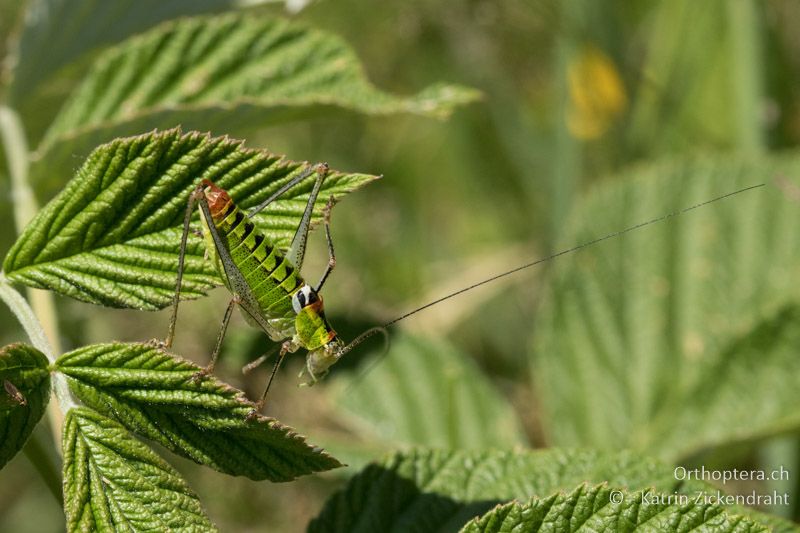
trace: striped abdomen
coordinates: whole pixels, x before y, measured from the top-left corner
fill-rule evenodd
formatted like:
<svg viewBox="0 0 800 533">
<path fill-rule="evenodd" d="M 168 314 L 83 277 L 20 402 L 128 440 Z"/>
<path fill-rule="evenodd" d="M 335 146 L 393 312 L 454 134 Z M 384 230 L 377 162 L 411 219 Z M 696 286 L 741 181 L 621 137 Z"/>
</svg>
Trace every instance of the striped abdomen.
<svg viewBox="0 0 800 533">
<path fill-rule="evenodd" d="M 225 191 L 217 187 L 210 182 L 206 182 L 205 193 L 214 224 L 227 248 L 234 263 L 243 276 L 256 300 L 263 315 L 267 318 L 293 317 L 292 295 L 304 285 L 304 281 L 289 260 L 256 231 L 254 226 L 233 202 Z M 225 274 L 218 263 L 221 276 L 225 279 Z"/>
</svg>

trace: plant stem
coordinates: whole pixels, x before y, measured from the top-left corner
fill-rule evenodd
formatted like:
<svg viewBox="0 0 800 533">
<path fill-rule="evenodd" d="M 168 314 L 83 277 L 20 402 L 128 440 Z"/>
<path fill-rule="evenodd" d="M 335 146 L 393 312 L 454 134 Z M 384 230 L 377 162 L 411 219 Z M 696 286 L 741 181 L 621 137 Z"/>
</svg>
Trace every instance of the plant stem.
<svg viewBox="0 0 800 533">
<path fill-rule="evenodd" d="M 28 184 L 28 158 L 29 152 L 22 124 L 16 112 L 8 107 L 0 105 L 0 132 L 5 150 L 11 183 L 11 191 L 14 210 L 14 219 L 18 234 L 38 211 L 38 206 L 32 191 Z"/>
<path fill-rule="evenodd" d="M 0 105 L 0 138 L 5 150 L 10 178 L 16 228 L 18 235 L 38 211 L 38 205 L 32 190 L 28 183 L 29 152 L 23 126 L 18 114 L 10 108 Z M 3 292 L 11 298 L 15 303 L 12 309 L 21 322 L 33 344 L 44 353 L 52 363 L 61 352 L 55 307 L 51 293 L 28 288 L 28 294 L 33 310 L 29 307 L 27 302 L 2 279 Z M 68 390 L 63 376 L 56 374 L 54 378 L 54 391 L 58 399 L 59 406 L 52 402 L 48 405 L 48 413 L 55 442 L 60 451 L 61 431 L 64 410 L 76 405 Z M 32 336 L 41 334 L 41 339 Z"/>
<path fill-rule="evenodd" d="M 751 0 L 735 0 L 727 4 L 730 33 L 733 77 L 731 85 L 733 89 L 737 121 L 736 137 L 739 149 L 749 155 L 756 155 L 763 152 L 766 146 L 766 137 L 763 124 L 762 111 L 763 90 L 762 86 L 764 62 L 761 39 L 762 31 L 758 5 Z"/>
<path fill-rule="evenodd" d="M 54 351 L 46 335 L 33 310 L 25 299 L 9 284 L 7 279 L 0 272 L 0 297 L 9 307 L 25 330 L 32 344 L 46 356 L 51 364 L 55 363 L 58 356 Z M 77 406 L 77 401 L 73 398 L 63 375 L 54 372 L 53 377 L 53 389 L 61 409 L 58 413 L 58 421 L 59 425 L 58 434 L 54 428 L 54 436 L 58 436 L 60 443 L 60 426 L 64 413 L 73 407 Z M 51 416 L 51 423 L 56 423 Z"/>
</svg>

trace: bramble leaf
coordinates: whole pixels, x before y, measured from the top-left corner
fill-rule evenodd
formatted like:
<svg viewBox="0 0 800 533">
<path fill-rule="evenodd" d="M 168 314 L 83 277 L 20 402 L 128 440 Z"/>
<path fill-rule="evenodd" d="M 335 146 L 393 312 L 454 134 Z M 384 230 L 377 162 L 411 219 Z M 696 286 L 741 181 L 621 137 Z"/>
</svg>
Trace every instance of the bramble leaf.
<svg viewBox="0 0 800 533">
<path fill-rule="evenodd" d="M 800 158 L 796 154 L 750 159 L 699 157 L 639 167 L 622 179 L 598 190 L 573 211 L 578 215 L 565 233 L 565 241 L 573 245 L 664 213 L 669 213 L 760 182 L 768 185 L 727 199 L 587 249 L 555 267 L 537 319 L 532 375 L 542 399 L 545 426 L 555 443 L 564 446 L 591 446 L 604 449 L 633 448 L 676 461 L 716 446 L 761 439 L 800 430 L 800 362 L 795 351 L 800 334 L 800 243 L 795 234 L 800 221 L 797 197 Z"/>
<path fill-rule="evenodd" d="M 385 358 L 363 380 L 359 375 L 355 380 L 339 378 L 336 382 L 343 382 L 336 400 L 352 424 L 364 437 L 382 442 L 396 449 L 400 446 L 421 445 L 451 449 L 471 449 L 508 448 L 527 443 L 518 419 L 512 408 L 468 358 L 454 347 L 441 341 L 424 340 L 405 335 L 392 340 L 391 356 Z"/>
<path fill-rule="evenodd" d="M 93 49 L 115 43 L 132 35 L 148 29 L 162 21 L 175 17 L 222 10 L 233 4 L 232 0 L 208 0 L 186 3 L 165 3 L 160 0 L 117 0 L 112 4 L 101 0 L 85 1 L 77 6 L 68 0 L 32 0 L 29 4 L 20 38 L 9 95 L 14 104 L 21 102 L 63 68 Z"/>
<path fill-rule="evenodd" d="M 181 123 L 186 129 L 211 130 L 244 137 L 254 129 L 342 110 L 368 114 L 413 113 L 445 117 L 457 106 L 473 101 L 479 96 L 475 90 L 449 85 L 432 86 L 411 97 L 398 97 L 378 90 L 368 81 L 356 56 L 344 41 L 329 33 L 310 29 L 296 22 L 247 14 L 234 13 L 222 16 L 185 18 L 169 22 L 107 50 L 97 60 L 94 67 L 63 107 L 37 151 L 44 159 L 41 169 L 64 168 L 75 153 L 83 155 L 100 142 L 154 128 L 167 128 Z"/>
<path fill-rule="evenodd" d="M 304 169 L 304 165 L 263 151 L 243 148 L 243 142 L 174 129 L 114 141 L 95 150 L 63 191 L 32 220 L 6 257 L 3 267 L 8 278 L 33 287 L 49 289 L 80 300 L 107 306 L 158 309 L 170 304 L 174 290 L 183 217 L 190 192 L 201 178 L 208 178 L 227 190 L 242 209 L 255 206 Z M 315 176 L 310 176 L 255 217 L 258 229 L 279 247 L 288 245 L 302 215 Z M 190 235 L 187 251 L 183 290 L 187 298 L 197 297 L 221 282 L 211 262 L 205 259 L 202 238 Z M 373 180 L 376 176 L 331 172 L 326 179 L 319 197 L 315 220 L 319 220 L 322 207 L 331 195 L 339 197 Z"/>
<path fill-rule="evenodd" d="M 274 419 L 262 416 L 248 418 L 254 406 L 241 392 L 209 376 L 193 380 L 200 367 L 145 344 L 110 343 L 87 346 L 63 355 L 56 363 L 57 369 L 66 375 L 72 392 L 86 404 L 121 423 L 131 431 L 155 441 L 174 452 L 222 472 L 233 475 L 242 475 L 255 480 L 290 481 L 302 475 L 329 470 L 341 466 L 338 461 L 320 449 L 307 444 L 304 438 Z"/>
<path fill-rule="evenodd" d="M 5 346 L 0 351 L 0 469 L 4 466 L 23 446 L 44 413 L 50 396 L 50 379 L 47 359 L 43 354 L 31 346 L 20 343 Z"/>
<path fill-rule="evenodd" d="M 329 532 L 412 531 L 455 531 L 475 517 L 490 511 L 495 505 L 515 499 L 545 498 L 559 491 L 572 490 L 579 485 L 604 483 L 627 491 L 677 497 L 682 494 L 691 500 L 699 495 L 718 495 L 717 488 L 700 481 L 676 479 L 673 467 L 630 452 L 602 452 L 551 448 L 539 451 L 441 451 L 419 450 L 393 456 L 378 464 L 372 464 L 349 481 L 348 485 L 330 498 L 321 512 L 309 525 L 308 531 L 314 533 Z M 777 531 L 798 531 L 792 524 L 771 516 L 734 506 L 717 508 L 713 513 L 746 514 L 751 520 L 770 525 Z M 636 512 L 632 499 L 621 505 L 625 512 Z M 690 506 L 687 511 L 695 515 L 698 510 Z M 581 496 L 580 490 L 572 496 Z"/>
<path fill-rule="evenodd" d="M 235 0 L 202 0 L 191 2 L 164 2 L 160 0 L 116 0 L 112 2 L 101 0 L 82 0 L 78 5 L 72 0 L 32 0 L 26 3 L 26 11 L 11 66 L 11 81 L 8 92 L 8 98 L 13 107 L 20 112 L 31 140 L 38 140 L 73 88 L 83 80 L 100 50 L 153 27 L 163 21 L 178 17 L 218 12 L 237 7 Z M 248 1 L 250 6 L 264 0 Z"/>
<path fill-rule="evenodd" d="M 197 497 L 178 473 L 147 446 L 132 436 L 118 423 L 90 409 L 81 407 L 70 410 L 66 415 L 62 439 L 64 462 L 63 470 L 64 488 L 64 502 L 68 531 L 217 531 L 205 514 Z"/>
<path fill-rule="evenodd" d="M 647 491 L 629 492 L 610 488 L 604 484 L 595 486 L 582 485 L 567 493 L 561 492 L 546 498 L 535 498 L 526 503 L 513 502 L 500 506 L 468 523 L 460 532 L 465 533 L 497 533 L 515 531 L 534 533 L 542 531 L 635 531 L 672 532 L 694 531 L 722 533 L 729 532 L 744 533 L 769 532 L 770 528 L 749 518 L 727 512 L 724 507 L 710 503 L 695 503 L 694 498 L 687 496 L 685 500 L 675 501 L 658 497 Z M 612 502 L 612 498 L 620 498 L 620 502 Z"/>
</svg>

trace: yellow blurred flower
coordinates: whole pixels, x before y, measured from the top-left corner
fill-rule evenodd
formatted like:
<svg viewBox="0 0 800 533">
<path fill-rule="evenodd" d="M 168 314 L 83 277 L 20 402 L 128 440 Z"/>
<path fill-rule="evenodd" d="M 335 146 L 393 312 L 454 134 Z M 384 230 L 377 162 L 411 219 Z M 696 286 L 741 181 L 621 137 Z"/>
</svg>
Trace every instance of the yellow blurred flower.
<svg viewBox="0 0 800 533">
<path fill-rule="evenodd" d="M 624 86 L 614 63 L 605 53 L 593 46 L 586 46 L 567 67 L 570 102 L 567 118 L 568 129 L 576 138 L 587 140 L 599 138 L 610 128 L 614 121 L 624 110 L 627 104 L 627 97 Z"/>
</svg>

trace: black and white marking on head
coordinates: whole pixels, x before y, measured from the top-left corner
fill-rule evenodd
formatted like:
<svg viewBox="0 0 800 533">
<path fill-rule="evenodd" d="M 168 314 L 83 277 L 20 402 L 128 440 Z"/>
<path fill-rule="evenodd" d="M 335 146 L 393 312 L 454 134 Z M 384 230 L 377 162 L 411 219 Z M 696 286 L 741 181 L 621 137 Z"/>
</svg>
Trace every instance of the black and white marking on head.
<svg viewBox="0 0 800 533">
<path fill-rule="evenodd" d="M 316 292 L 308 285 L 304 285 L 292 296 L 292 305 L 295 312 L 298 313 L 305 307 L 318 301 L 319 299 Z"/>
</svg>

